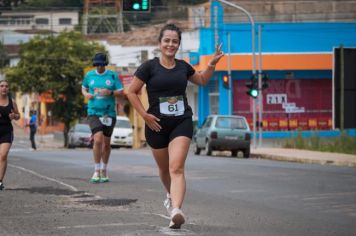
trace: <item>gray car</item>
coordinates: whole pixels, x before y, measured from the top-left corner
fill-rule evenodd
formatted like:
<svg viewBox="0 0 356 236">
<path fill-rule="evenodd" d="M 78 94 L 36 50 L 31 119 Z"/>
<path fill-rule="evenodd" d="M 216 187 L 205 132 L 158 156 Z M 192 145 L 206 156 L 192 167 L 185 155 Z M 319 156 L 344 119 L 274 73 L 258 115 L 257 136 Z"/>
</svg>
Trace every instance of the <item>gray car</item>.
<svg viewBox="0 0 356 236">
<path fill-rule="evenodd" d="M 92 147 L 92 141 L 91 136 L 92 134 L 90 128 L 88 124 L 76 124 L 76 125 L 72 127 L 69 131 L 68 136 L 68 148 L 83 147 Z"/>
<path fill-rule="evenodd" d="M 249 126 L 245 117 L 241 116 L 215 115 L 209 115 L 205 120 L 201 127 L 197 131 L 194 137 L 195 145 L 195 154 L 200 155 L 201 150 L 205 150 L 205 155 L 211 155 L 213 150 L 223 151 L 227 150 L 232 152 L 232 156 L 237 156 L 238 151 L 242 151 L 244 158 L 248 158 L 250 154 L 251 134 Z"/>
</svg>

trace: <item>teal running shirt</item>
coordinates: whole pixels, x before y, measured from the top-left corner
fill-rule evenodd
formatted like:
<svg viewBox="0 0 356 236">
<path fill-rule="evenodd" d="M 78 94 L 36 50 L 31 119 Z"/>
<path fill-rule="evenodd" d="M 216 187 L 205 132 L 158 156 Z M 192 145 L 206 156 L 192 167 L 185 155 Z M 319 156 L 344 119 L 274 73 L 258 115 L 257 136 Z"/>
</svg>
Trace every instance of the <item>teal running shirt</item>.
<svg viewBox="0 0 356 236">
<path fill-rule="evenodd" d="M 117 73 L 110 70 L 105 70 L 105 72 L 101 74 L 98 73 L 96 69 L 88 72 L 85 76 L 82 82 L 82 87 L 86 89 L 89 93 L 94 95 L 93 99 L 89 99 L 88 105 L 88 109 L 87 111 L 89 116 L 93 115 L 101 117 L 106 115 L 112 117 L 116 117 L 116 106 L 115 97 L 111 95 L 106 96 L 98 94 L 98 89 L 108 89 L 112 91 L 119 91 L 123 90 L 122 84 L 118 77 Z"/>
</svg>

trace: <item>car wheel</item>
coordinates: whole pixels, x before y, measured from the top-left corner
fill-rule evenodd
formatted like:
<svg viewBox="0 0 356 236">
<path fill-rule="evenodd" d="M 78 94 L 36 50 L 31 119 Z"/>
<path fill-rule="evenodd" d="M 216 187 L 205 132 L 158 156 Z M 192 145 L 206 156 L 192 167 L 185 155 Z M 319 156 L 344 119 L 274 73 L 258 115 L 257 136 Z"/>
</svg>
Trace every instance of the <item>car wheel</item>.
<svg viewBox="0 0 356 236">
<path fill-rule="evenodd" d="M 238 150 L 231 150 L 231 155 L 232 157 L 236 157 L 238 153 Z"/>
<path fill-rule="evenodd" d="M 69 142 L 67 146 L 69 148 L 67 149 L 72 149 L 76 147 L 71 143 Z"/>
<path fill-rule="evenodd" d="M 194 154 L 199 155 L 201 151 L 201 150 L 197 145 L 196 143 L 194 146 Z"/>
<path fill-rule="evenodd" d="M 249 158 L 250 154 L 250 148 L 248 148 L 244 150 L 243 153 L 243 157 L 245 158 Z"/>
<path fill-rule="evenodd" d="M 212 154 L 212 150 L 211 146 L 207 140 L 205 147 L 205 154 L 209 156 Z"/>
</svg>

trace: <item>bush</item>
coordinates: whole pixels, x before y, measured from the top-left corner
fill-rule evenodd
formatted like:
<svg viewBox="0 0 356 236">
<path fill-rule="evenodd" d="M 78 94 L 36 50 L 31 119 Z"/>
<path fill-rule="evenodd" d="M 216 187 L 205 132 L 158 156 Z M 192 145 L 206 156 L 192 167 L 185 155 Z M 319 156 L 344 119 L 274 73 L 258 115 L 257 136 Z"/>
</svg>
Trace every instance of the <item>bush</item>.
<svg viewBox="0 0 356 236">
<path fill-rule="evenodd" d="M 295 138 L 287 139 L 283 145 L 284 148 L 288 148 L 303 149 L 316 151 L 329 152 L 333 152 L 351 154 L 356 154 L 356 137 L 350 136 L 343 132 L 339 137 L 331 138 L 322 138 L 318 135 L 314 135 L 309 138 L 303 138 L 300 132 Z"/>
</svg>

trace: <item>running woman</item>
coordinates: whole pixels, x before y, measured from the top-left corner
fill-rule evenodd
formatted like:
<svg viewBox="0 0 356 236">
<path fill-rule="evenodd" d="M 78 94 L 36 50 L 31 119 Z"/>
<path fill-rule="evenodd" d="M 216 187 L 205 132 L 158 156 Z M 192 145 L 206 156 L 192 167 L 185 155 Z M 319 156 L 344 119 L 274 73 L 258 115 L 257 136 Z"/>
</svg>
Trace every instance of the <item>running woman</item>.
<svg viewBox="0 0 356 236">
<path fill-rule="evenodd" d="M 4 179 L 7 167 L 7 157 L 12 144 L 14 138 L 13 131 L 12 120 L 18 120 L 20 117 L 17 106 L 16 102 L 10 97 L 9 92 L 9 83 L 5 80 L 1 80 L 0 83 L 0 190 L 4 189 L 3 179 Z"/>
<path fill-rule="evenodd" d="M 111 151 L 110 140 L 116 121 L 116 97 L 123 95 L 123 87 L 119 79 L 117 74 L 113 71 L 106 69 L 108 62 L 106 54 L 102 53 L 97 53 L 93 59 L 93 65 L 97 68 L 88 72 L 82 82 L 82 94 L 89 100 L 88 105 L 88 117 L 89 125 L 91 129 L 94 142 L 93 146 L 94 166 L 94 173 L 90 181 L 91 183 L 109 182 L 109 179 L 107 171 L 107 167 Z"/>
<path fill-rule="evenodd" d="M 147 61 L 140 66 L 135 73 L 134 78 L 128 90 L 128 98 L 133 106 L 145 121 L 145 134 L 146 140 L 151 149 L 159 170 L 160 178 L 167 192 L 167 198 L 164 204 L 170 214 L 171 220 L 169 224 L 169 228 L 178 229 L 185 221 L 185 217 L 182 211 L 183 202 L 186 190 L 185 169 L 185 162 L 193 134 L 192 111 L 191 107 L 187 104 L 186 89 L 188 81 L 198 85 L 206 85 L 213 74 L 217 63 L 224 55 L 221 50 L 221 45 L 217 47 L 215 53 L 204 71 L 200 72 L 196 72 L 192 66 L 183 60 L 176 59 L 175 57 L 181 42 L 181 31 L 175 24 L 167 24 L 161 30 L 158 39 L 161 52 L 161 56 Z M 149 107 L 146 111 L 138 95 L 145 83 L 148 94 Z"/>
</svg>

